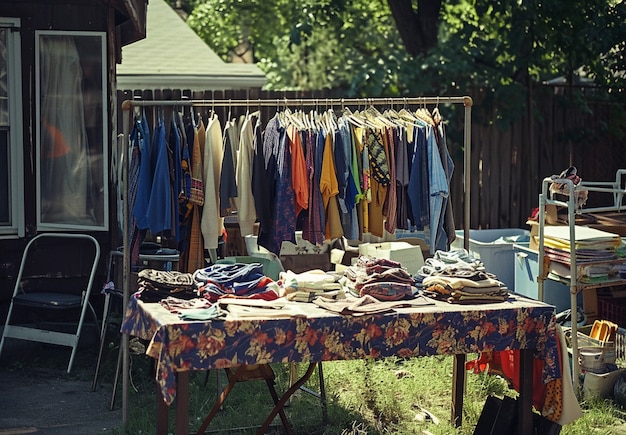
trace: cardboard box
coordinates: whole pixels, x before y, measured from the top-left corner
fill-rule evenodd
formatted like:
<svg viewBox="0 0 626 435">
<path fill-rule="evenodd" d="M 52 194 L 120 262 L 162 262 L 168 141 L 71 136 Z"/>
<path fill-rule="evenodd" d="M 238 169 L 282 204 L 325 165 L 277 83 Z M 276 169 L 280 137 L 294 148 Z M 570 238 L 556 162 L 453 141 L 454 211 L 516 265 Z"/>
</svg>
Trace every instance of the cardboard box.
<svg viewBox="0 0 626 435">
<path fill-rule="evenodd" d="M 280 258 L 284 270 L 290 270 L 295 273 L 301 273 L 312 270 L 319 269 L 325 271 L 331 271 L 333 268 L 330 259 L 330 252 L 318 254 L 281 255 Z"/>
<path fill-rule="evenodd" d="M 412 275 L 416 274 L 424 264 L 424 260 L 420 246 L 415 246 L 405 242 L 384 242 L 382 243 L 364 243 L 359 246 L 359 254 L 370 256 L 376 258 L 383 258 L 399 262 Z"/>
<path fill-rule="evenodd" d="M 583 310 L 587 317 L 587 323 L 592 322 L 597 319 L 599 315 L 599 311 L 597 293 L 596 288 L 587 288 L 582 291 L 583 295 Z"/>
</svg>

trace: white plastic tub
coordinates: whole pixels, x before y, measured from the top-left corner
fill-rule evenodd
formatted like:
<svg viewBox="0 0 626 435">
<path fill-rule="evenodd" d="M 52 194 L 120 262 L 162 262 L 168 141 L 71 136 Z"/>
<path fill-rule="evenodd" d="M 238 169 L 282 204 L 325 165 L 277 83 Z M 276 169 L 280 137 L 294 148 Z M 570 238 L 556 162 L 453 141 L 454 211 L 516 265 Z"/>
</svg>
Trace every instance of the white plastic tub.
<svg viewBox="0 0 626 435">
<path fill-rule="evenodd" d="M 503 282 L 511 291 L 515 291 L 514 260 L 513 244 L 528 243 L 530 236 L 530 231 L 524 229 L 514 228 L 508 229 L 469 230 L 469 251 L 472 256 L 482 261 L 487 271 L 496 274 L 499 280 Z M 456 230 L 456 240 L 452 243 L 452 247 L 458 249 L 464 249 L 464 230 Z"/>
</svg>

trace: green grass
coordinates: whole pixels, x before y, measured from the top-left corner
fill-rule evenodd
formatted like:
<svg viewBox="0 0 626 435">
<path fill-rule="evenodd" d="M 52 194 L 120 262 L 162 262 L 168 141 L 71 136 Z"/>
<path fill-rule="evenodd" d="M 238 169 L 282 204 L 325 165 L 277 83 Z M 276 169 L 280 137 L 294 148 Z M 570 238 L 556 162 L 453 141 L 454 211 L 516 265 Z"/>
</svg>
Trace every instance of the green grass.
<svg viewBox="0 0 626 435">
<path fill-rule="evenodd" d="M 486 398 L 490 394 L 515 396 L 504 380 L 497 376 L 467 373 L 462 427 L 457 429 L 450 424 L 453 357 L 426 357 L 410 359 L 390 358 L 378 361 L 346 361 L 328 362 L 323 364 L 328 406 L 328 420 L 323 424 L 321 404 L 316 397 L 302 392 L 296 393 L 285 410 L 296 434 L 360 435 L 399 434 L 468 435 L 472 434 Z M 250 381 L 236 385 L 223 407 L 209 426 L 207 433 L 232 434 L 253 434 L 270 411 L 272 401 L 264 381 Z M 131 379 L 129 391 L 128 422 L 126 430 L 113 430 L 114 435 L 154 434 L 155 430 L 156 409 L 155 400 L 156 390 L 151 359 L 142 354 L 144 348 L 132 346 L 136 353 L 131 356 Z M 583 417 L 562 428 L 561 435 L 613 435 L 626 434 L 626 411 L 609 399 L 603 400 L 582 400 Z M 217 398 L 217 371 L 193 372 L 190 377 L 190 434 L 195 432 Z M 63 348 L 56 359 L 49 350 L 44 354 L 35 352 L 5 359 L 3 369 L 14 370 L 37 366 L 57 369 L 62 374 L 67 363 L 68 352 Z M 106 346 L 99 381 L 100 388 L 111 389 L 117 360 L 118 343 L 112 340 Z M 83 349 L 78 355 L 70 378 L 92 382 L 96 350 Z M 289 379 L 289 365 L 273 365 L 279 394 L 287 390 Z M 416 419 L 420 409 L 427 409 L 439 420 L 439 424 Z M 271 427 L 270 434 L 283 433 L 280 419 L 276 418 Z M 306 386 L 314 390 L 318 389 L 317 370 Z M 120 381 L 116 405 L 117 410 L 121 407 L 121 385 Z M 174 409 L 170 409 L 171 434 L 174 429 Z M 298 369 L 301 374 L 306 368 L 306 364 L 299 364 Z M 226 383 L 226 376 L 222 375 L 222 382 Z M 477 357 L 469 354 L 468 359 Z"/>
<path fill-rule="evenodd" d="M 296 393 L 286 408 L 286 413 L 295 432 L 299 434 L 400 434 L 467 435 L 472 434 L 488 394 L 516 396 L 503 378 L 491 375 L 467 373 L 462 426 L 458 429 L 451 425 L 452 357 L 425 357 L 411 359 L 389 358 L 378 361 L 340 361 L 323 363 L 323 369 L 327 395 L 327 421 L 323 425 L 322 410 L 318 398 L 303 392 Z M 234 434 L 253 434 L 271 409 L 271 398 L 264 381 L 250 381 L 236 385 L 221 410 L 209 426 L 207 433 Z M 151 361 L 146 356 L 136 355 L 132 357 L 131 380 L 132 387 L 129 394 L 129 423 L 125 434 L 153 434 L 155 427 L 155 386 L 150 373 Z M 584 414 L 582 418 L 562 428 L 561 435 L 626 434 L 626 412 L 610 400 L 581 401 Z M 216 371 L 192 373 L 190 384 L 190 433 L 195 433 L 217 397 Z M 279 394 L 287 389 L 289 380 L 289 365 L 273 365 Z M 439 420 L 438 424 L 416 418 L 421 408 L 428 410 Z M 270 434 L 284 433 L 278 416 L 272 424 Z M 317 370 L 307 385 L 312 390 L 318 390 Z M 174 410 L 170 409 L 170 425 L 173 433 Z M 301 374 L 306 368 L 306 364 L 299 364 L 298 369 Z M 222 382 L 226 384 L 226 376 L 222 375 Z"/>
</svg>

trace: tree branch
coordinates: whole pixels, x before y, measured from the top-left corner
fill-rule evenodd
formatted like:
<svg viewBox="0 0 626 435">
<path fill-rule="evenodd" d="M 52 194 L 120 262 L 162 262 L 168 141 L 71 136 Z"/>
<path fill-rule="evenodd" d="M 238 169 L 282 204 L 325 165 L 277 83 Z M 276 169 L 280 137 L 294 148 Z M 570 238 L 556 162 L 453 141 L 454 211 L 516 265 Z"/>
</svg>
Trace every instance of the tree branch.
<svg viewBox="0 0 626 435">
<path fill-rule="evenodd" d="M 436 46 L 437 40 L 438 23 L 442 0 L 417 0 L 417 12 L 413 9 L 413 0 L 387 0 L 393 17 L 406 50 L 411 56 L 415 57 L 420 54 L 424 54 L 430 49 Z"/>
</svg>

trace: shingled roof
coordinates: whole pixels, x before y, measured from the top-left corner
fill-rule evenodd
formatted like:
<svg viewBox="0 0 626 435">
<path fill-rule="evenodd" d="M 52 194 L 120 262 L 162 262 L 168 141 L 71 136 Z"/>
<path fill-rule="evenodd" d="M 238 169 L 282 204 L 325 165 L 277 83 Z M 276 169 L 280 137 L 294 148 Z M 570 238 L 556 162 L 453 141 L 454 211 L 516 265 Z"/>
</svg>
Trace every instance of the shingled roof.
<svg viewBox="0 0 626 435">
<path fill-rule="evenodd" d="M 187 25 L 165 0 L 152 0 L 148 3 L 146 38 L 122 48 L 122 63 L 117 66 L 117 89 L 176 89 L 209 90 L 260 88 L 266 83 L 265 74 L 254 64 L 226 63 Z"/>
</svg>

